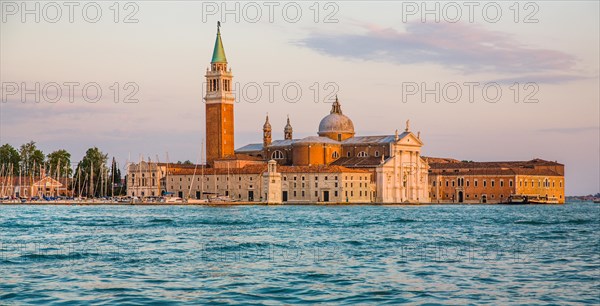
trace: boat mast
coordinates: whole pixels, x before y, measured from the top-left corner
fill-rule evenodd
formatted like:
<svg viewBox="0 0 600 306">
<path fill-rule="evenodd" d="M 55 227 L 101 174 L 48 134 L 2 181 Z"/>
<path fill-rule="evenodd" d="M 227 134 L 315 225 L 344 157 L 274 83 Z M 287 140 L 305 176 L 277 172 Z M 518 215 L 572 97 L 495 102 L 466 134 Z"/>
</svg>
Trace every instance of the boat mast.
<svg viewBox="0 0 600 306">
<path fill-rule="evenodd" d="M 91 172 L 90 177 L 90 182 L 88 190 L 88 195 L 91 195 L 92 199 L 94 196 L 94 181 L 93 176 L 94 172 L 93 165 L 93 161 L 91 161 L 90 164 L 90 168 Z"/>
<path fill-rule="evenodd" d="M 200 161 L 197 158 L 195 165 L 193 174 L 192 179 L 189 186 L 188 194 L 187 198 L 189 199 L 191 195 L 192 186 L 193 186 L 197 169 L 198 163 L 201 162 L 202 155 L 201 157 L 201 153 L 202 154 L 200 151 Z"/>
<path fill-rule="evenodd" d="M 201 192 L 200 196 L 201 200 L 204 194 L 203 185 L 204 187 L 204 164 L 203 160 L 204 144 L 204 139 L 202 140 L 201 149 L 201 153 L 200 151 L 201 156 L 200 160 L 201 166 L 201 182 L 200 186 Z"/>
</svg>

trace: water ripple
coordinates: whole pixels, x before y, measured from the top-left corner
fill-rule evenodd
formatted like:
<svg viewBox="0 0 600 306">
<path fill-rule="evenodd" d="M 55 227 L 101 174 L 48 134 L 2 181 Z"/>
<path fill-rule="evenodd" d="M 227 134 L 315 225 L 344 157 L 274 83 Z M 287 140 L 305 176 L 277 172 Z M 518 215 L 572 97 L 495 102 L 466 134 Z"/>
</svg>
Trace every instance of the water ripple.
<svg viewBox="0 0 600 306">
<path fill-rule="evenodd" d="M 588 202 L 558 206 L 502 206 L 498 205 L 428 206 L 243 206 L 225 207 L 147 206 L 0 206 L 0 304 L 101 305 L 179 304 L 184 305 L 213 304 L 362 304 L 395 305 L 403 303 L 422 304 L 599 304 L 600 278 L 600 206 Z"/>
</svg>

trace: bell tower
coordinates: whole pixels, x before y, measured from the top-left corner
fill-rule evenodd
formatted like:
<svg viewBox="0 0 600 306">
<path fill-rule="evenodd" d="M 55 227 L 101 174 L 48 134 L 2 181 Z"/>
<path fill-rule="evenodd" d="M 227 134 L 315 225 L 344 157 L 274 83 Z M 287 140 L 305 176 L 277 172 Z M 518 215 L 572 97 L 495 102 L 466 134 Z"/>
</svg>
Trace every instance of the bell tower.
<svg viewBox="0 0 600 306">
<path fill-rule="evenodd" d="M 204 98 L 205 102 L 206 128 L 206 159 L 208 164 L 212 165 L 215 160 L 221 159 L 227 157 L 234 156 L 234 97 L 232 93 L 232 76 L 231 69 L 228 70 L 227 63 L 220 32 L 220 22 L 217 23 L 217 34 L 210 68 L 206 72 L 206 94 Z"/>
<path fill-rule="evenodd" d="M 271 124 L 270 124 L 268 115 L 267 113 L 265 124 L 264 122 L 263 129 L 263 148 L 267 149 L 266 148 L 271 145 L 272 141 L 271 131 L 272 132 Z"/>
<path fill-rule="evenodd" d="M 287 140 L 292 140 L 293 136 L 293 129 L 290 123 L 290 120 L 288 115 L 287 119 L 287 123 L 284 129 L 284 139 Z"/>
</svg>

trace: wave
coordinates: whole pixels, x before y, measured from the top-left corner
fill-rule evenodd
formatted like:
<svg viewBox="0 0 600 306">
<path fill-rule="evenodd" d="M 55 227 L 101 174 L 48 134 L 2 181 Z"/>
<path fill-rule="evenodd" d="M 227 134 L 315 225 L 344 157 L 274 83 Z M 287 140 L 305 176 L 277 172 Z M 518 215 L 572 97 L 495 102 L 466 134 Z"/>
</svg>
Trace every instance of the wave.
<svg viewBox="0 0 600 306">
<path fill-rule="evenodd" d="M 399 218 L 391 221 L 393 223 L 409 223 L 418 222 L 422 222 L 421 220 L 411 219 L 403 218 Z"/>
<path fill-rule="evenodd" d="M 154 218 L 149 221 L 151 223 L 171 223 L 175 222 L 175 220 L 167 218 Z"/>
<path fill-rule="evenodd" d="M 545 225 L 566 224 L 572 224 L 577 225 L 595 223 L 596 221 L 589 219 L 573 219 L 575 220 L 554 221 L 531 220 L 518 220 L 514 222 L 514 224 L 533 225 Z"/>
</svg>

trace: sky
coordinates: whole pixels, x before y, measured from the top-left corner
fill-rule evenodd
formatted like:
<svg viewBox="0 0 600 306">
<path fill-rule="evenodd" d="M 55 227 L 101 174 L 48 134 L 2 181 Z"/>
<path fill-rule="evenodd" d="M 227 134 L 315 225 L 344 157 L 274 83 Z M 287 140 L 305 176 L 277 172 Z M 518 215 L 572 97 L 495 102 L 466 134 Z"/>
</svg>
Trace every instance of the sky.
<svg viewBox="0 0 600 306">
<path fill-rule="evenodd" d="M 385 135 L 404 128 L 408 119 L 412 130 L 421 132 L 422 155 L 480 161 L 545 159 L 565 163 L 567 196 L 600 192 L 599 2 L 595 1 L 488 2 L 420 2 L 401 1 L 280 2 L 140 1 L 34 2 L 2 1 L 0 14 L 0 80 L 3 86 L 0 104 L 0 142 L 18 146 L 33 139 L 46 154 L 63 148 L 71 152 L 73 163 L 80 160 L 88 148 L 96 146 L 123 165 L 141 158 L 161 161 L 202 160 L 204 136 L 203 78 L 212 56 L 217 21 L 221 21 L 221 32 L 229 65 L 235 77 L 235 146 L 261 142 L 261 131 L 266 113 L 270 116 L 274 139 L 280 139 L 289 114 L 295 138 L 316 135 L 320 119 L 329 113 L 331 103 L 338 95 L 344 113 L 353 120 L 357 135 Z"/>
</svg>

